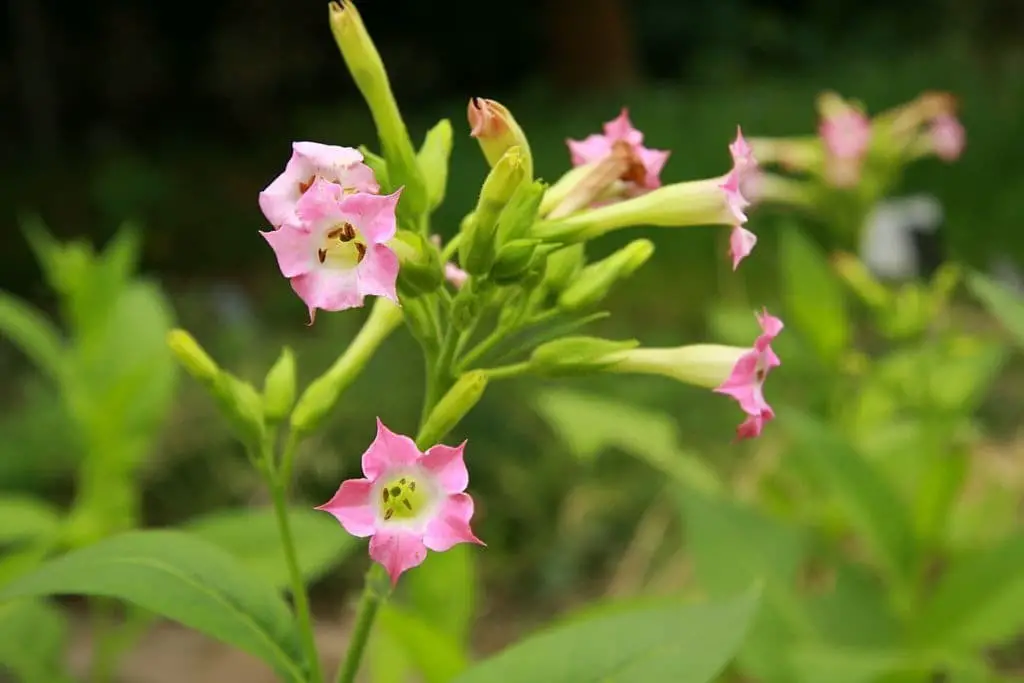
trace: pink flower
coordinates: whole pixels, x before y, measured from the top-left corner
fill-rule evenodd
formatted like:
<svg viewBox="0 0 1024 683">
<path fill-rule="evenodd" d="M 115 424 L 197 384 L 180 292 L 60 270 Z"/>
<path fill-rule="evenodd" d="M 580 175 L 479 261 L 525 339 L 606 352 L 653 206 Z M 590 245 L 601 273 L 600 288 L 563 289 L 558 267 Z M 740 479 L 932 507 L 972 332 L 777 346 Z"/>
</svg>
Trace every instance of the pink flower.
<svg viewBox="0 0 1024 683">
<path fill-rule="evenodd" d="M 750 254 L 757 242 L 757 236 L 752 232 L 743 228 L 740 224 L 733 227 L 729 240 L 729 254 L 732 260 L 733 270 L 735 271 L 742 260 Z"/>
<path fill-rule="evenodd" d="M 771 348 L 771 343 L 783 328 L 783 323 L 765 310 L 757 316 L 762 331 L 751 350 L 743 354 L 735 364 L 728 378 L 713 391 L 733 397 L 747 415 L 746 420 L 737 428 L 737 439 L 754 438 L 760 434 L 765 423 L 774 418 L 774 412 L 763 397 L 763 384 L 770 370 L 782 363 Z"/>
<path fill-rule="evenodd" d="M 317 178 L 339 184 L 345 190 L 351 192 L 366 192 L 376 194 L 380 190 L 372 169 L 363 163 L 363 155 L 356 149 L 310 142 L 296 142 L 292 144 L 293 152 L 284 171 L 259 194 L 259 205 L 266 218 L 274 227 L 278 227 L 293 217 L 296 205 L 300 198 L 314 183 Z"/>
<path fill-rule="evenodd" d="M 633 127 L 629 119 L 627 109 L 623 108 L 619 116 L 615 119 L 604 124 L 604 135 L 593 134 L 581 141 L 567 140 L 573 165 L 577 166 L 599 162 L 612 154 L 616 148 L 623 150 L 629 155 L 631 162 L 628 173 L 621 179 L 628 182 L 633 193 L 657 188 L 661 186 L 660 173 L 669 156 L 670 151 L 650 149 L 643 146 L 643 133 Z"/>
<path fill-rule="evenodd" d="M 730 236 L 730 252 L 734 272 L 742 260 L 751 253 L 757 241 L 756 235 L 742 227 L 748 220 L 745 210 L 751 204 L 743 192 L 755 183 L 759 170 L 751 148 L 743 136 L 740 126 L 737 126 L 737 137 L 728 147 L 733 161 L 733 167 L 725 177 L 720 187 L 726 192 L 726 203 L 736 222 Z"/>
<path fill-rule="evenodd" d="M 465 491 L 468 484 L 468 473 L 463 457 L 464 443 L 456 447 L 435 445 L 422 454 L 410 437 L 392 433 L 378 418 L 376 438 L 362 456 L 362 470 L 365 478 L 344 481 L 331 500 L 316 508 L 333 514 L 347 532 L 357 537 L 371 537 L 368 555 L 386 569 L 394 585 L 403 572 L 419 565 L 424 561 L 428 549 L 441 553 L 460 543 L 484 544 L 473 533 L 469 524 L 474 512 L 473 500 Z"/>
<path fill-rule="evenodd" d="M 262 233 L 274 251 L 282 274 L 291 280 L 292 287 L 308 307 L 311 325 L 317 309 L 336 311 L 362 306 L 365 296 L 382 296 L 397 302 L 396 283 L 399 266 L 398 258 L 386 244 L 396 233 L 396 207 L 401 190 L 386 196 L 361 193 L 349 194 L 339 185 L 318 177 L 315 182 L 297 201 L 293 217 L 276 230 Z"/>
<path fill-rule="evenodd" d="M 932 145 L 937 156 L 948 162 L 955 161 L 960 155 L 965 145 L 965 134 L 963 126 L 953 114 L 944 113 L 937 116 L 932 120 L 929 132 Z"/>
<path fill-rule="evenodd" d="M 855 109 L 846 107 L 833 112 L 824 118 L 819 127 L 819 132 L 827 153 L 826 170 L 830 182 L 839 187 L 851 187 L 859 181 L 861 166 L 869 144 L 871 132 L 870 123 L 866 115 Z"/>
</svg>

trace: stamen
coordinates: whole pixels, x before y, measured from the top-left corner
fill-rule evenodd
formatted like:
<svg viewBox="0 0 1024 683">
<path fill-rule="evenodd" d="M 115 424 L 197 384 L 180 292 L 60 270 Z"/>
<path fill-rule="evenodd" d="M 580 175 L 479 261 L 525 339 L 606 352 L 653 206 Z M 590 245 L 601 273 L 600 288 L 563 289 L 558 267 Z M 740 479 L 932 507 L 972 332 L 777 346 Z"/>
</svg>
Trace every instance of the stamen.
<svg viewBox="0 0 1024 683">
<path fill-rule="evenodd" d="M 394 509 L 393 508 L 389 508 L 385 511 L 384 518 L 386 521 L 391 519 L 394 513 Z"/>
<path fill-rule="evenodd" d="M 308 190 L 315 182 L 316 177 L 315 175 L 310 177 L 307 181 L 300 181 L 298 184 L 300 195 L 305 194 Z"/>
<path fill-rule="evenodd" d="M 384 502 L 387 503 L 389 500 L 389 492 L 386 488 L 382 490 L 382 497 Z"/>
<path fill-rule="evenodd" d="M 413 481 L 409 483 L 408 487 L 410 492 L 415 492 L 416 488 L 416 483 L 417 482 Z"/>
<path fill-rule="evenodd" d="M 359 242 L 355 242 L 355 246 L 357 253 L 357 263 L 361 263 L 364 259 L 366 255 L 367 249 L 365 245 Z"/>
<path fill-rule="evenodd" d="M 317 256 L 318 254 L 318 259 L 321 264 L 325 263 L 327 252 L 325 249 L 318 249 Z"/>
<path fill-rule="evenodd" d="M 354 239 L 356 235 L 355 229 L 350 223 L 344 223 L 343 225 L 329 232 L 327 236 L 330 239 L 337 239 L 343 243 L 348 242 Z"/>
<path fill-rule="evenodd" d="M 399 486 L 395 486 L 390 489 L 391 496 L 397 497 L 402 494 L 401 493 L 401 489 Z"/>
<path fill-rule="evenodd" d="M 412 510 L 412 506 L 408 499 L 403 499 L 402 502 L 405 506 L 407 509 Z"/>
</svg>

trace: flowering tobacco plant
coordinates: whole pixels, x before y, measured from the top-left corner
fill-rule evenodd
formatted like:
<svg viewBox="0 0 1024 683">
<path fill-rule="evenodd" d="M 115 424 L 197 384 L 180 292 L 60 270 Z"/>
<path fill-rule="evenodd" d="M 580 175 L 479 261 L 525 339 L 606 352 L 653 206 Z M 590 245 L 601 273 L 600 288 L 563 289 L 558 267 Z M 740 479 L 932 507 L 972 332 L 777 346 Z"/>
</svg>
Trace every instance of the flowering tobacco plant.
<svg viewBox="0 0 1024 683">
<path fill-rule="evenodd" d="M 476 140 L 490 169 L 472 206 L 446 245 L 432 231 L 431 216 L 444 197 L 454 127 L 445 119 L 430 130 L 419 147 L 414 146 L 390 89 L 387 73 L 354 5 L 347 1 L 330 5 L 330 25 L 345 62 L 368 105 L 379 135 L 380 155 L 368 149 L 309 141 L 295 142 L 282 172 L 258 195 L 267 224 L 262 234 L 280 271 L 306 309 L 310 326 L 323 314 L 372 305 L 359 332 L 332 366 L 298 393 L 295 358 L 287 347 L 267 374 L 262 391 L 220 367 L 185 330 L 174 330 L 169 344 L 184 368 L 210 392 L 268 485 L 289 574 L 298 637 L 274 649 L 242 628 L 231 641 L 269 659 L 286 680 L 324 682 L 304 580 L 294 543 L 287 495 L 299 446 L 327 420 L 342 395 L 385 339 L 404 324 L 421 347 L 427 372 L 420 424 L 412 437 L 392 431 L 378 418 L 376 436 L 361 458 L 363 477 L 342 482 L 332 498 L 315 509 L 338 520 L 338 532 L 369 539 L 370 568 L 347 653 L 335 679 L 342 683 L 354 681 L 378 610 L 403 575 L 424 562 L 429 551 L 444 552 L 459 544 L 484 545 L 473 531 L 474 500 L 469 493 L 472 447 L 443 445 L 446 438 L 495 381 L 518 376 L 552 376 L 607 372 L 658 373 L 734 398 L 744 415 L 736 438 L 756 438 L 775 416 L 762 393 L 765 377 L 781 362 L 770 346 L 784 325 L 766 311 L 756 315 L 763 331 L 748 348 L 696 344 L 675 349 L 644 349 L 634 340 L 616 341 L 572 334 L 607 313 L 599 306 L 613 288 L 643 266 L 655 250 L 650 240 L 636 239 L 603 259 L 587 262 L 586 243 L 609 232 L 647 225 L 666 227 L 725 226 L 731 230 L 730 257 L 734 268 L 751 253 L 757 238 L 746 227 L 751 201 L 745 194 L 759 172 L 753 149 L 738 128 L 734 141 L 722 140 L 722 170 L 718 176 L 664 185 L 659 178 L 670 152 L 651 148 L 624 110 L 599 133 L 567 142 L 567 172 L 550 185 L 535 177 L 528 135 L 505 105 L 476 97 L 468 103 L 466 134 Z M 224 623 L 196 618 L 186 622 L 226 639 Z M 157 596 L 143 605 L 165 613 L 181 608 L 183 601 L 166 604 Z M 622 663 L 608 662 L 610 669 L 582 676 L 588 680 L 622 673 Z M 204 570 L 191 585 L 203 585 L 224 571 Z M 169 542 L 154 543 L 153 548 L 168 553 Z M 221 602 L 240 602 L 233 592 Z"/>
</svg>

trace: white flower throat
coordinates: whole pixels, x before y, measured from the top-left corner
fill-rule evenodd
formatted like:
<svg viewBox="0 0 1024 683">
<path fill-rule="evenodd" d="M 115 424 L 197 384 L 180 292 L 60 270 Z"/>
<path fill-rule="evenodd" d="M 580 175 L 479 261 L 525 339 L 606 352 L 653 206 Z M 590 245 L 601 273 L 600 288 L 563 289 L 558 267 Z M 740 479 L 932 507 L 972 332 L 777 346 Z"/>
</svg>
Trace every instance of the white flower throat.
<svg viewBox="0 0 1024 683">
<path fill-rule="evenodd" d="M 352 224 L 346 222 L 334 227 L 326 233 L 323 245 L 316 253 L 320 264 L 335 268 L 346 270 L 353 268 L 363 261 L 366 255 L 367 247 Z"/>
<path fill-rule="evenodd" d="M 429 496 L 422 486 L 418 487 L 416 479 L 409 476 L 404 476 L 384 483 L 379 495 L 381 515 L 385 521 L 395 520 L 400 521 L 411 520 L 422 514 L 429 502 Z"/>
</svg>

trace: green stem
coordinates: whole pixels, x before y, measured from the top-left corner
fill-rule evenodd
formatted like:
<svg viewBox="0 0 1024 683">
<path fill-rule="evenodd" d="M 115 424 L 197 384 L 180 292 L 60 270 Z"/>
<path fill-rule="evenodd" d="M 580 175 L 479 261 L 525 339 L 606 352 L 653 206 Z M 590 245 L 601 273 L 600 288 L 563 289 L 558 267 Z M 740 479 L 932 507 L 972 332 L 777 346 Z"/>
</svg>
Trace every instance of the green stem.
<svg viewBox="0 0 1024 683">
<path fill-rule="evenodd" d="M 489 380 L 493 380 L 506 379 L 518 376 L 524 374 L 530 370 L 530 363 L 525 361 L 517 363 L 491 368 L 485 370 L 487 376 Z"/>
<path fill-rule="evenodd" d="M 389 580 L 382 565 L 374 562 L 368 571 L 365 580 L 363 592 L 358 606 L 356 619 L 345 658 L 337 671 L 336 683 L 353 683 L 358 673 L 361 662 L 378 610 L 387 597 L 387 592 L 381 590 L 381 586 L 388 585 Z"/>
<path fill-rule="evenodd" d="M 299 624 L 303 648 L 310 667 L 310 683 L 323 683 L 323 675 L 320 665 L 319 656 L 315 640 L 314 626 L 305 582 L 298 563 L 295 544 L 288 515 L 287 492 L 290 480 L 283 477 L 286 465 L 290 468 L 290 463 L 293 458 L 297 440 L 290 432 L 286 446 L 281 468 L 278 472 L 268 471 L 268 476 L 278 530 L 289 575 L 296 614 Z"/>
<path fill-rule="evenodd" d="M 107 598 L 99 597 L 91 600 L 91 606 L 94 642 L 89 679 L 93 683 L 107 683 L 112 680 L 117 664 L 118 645 L 115 609 L 116 603 Z"/>
<path fill-rule="evenodd" d="M 477 345 L 465 355 L 459 365 L 460 372 L 470 368 L 502 341 L 510 334 L 510 330 L 499 327 L 495 329 Z"/>
</svg>

